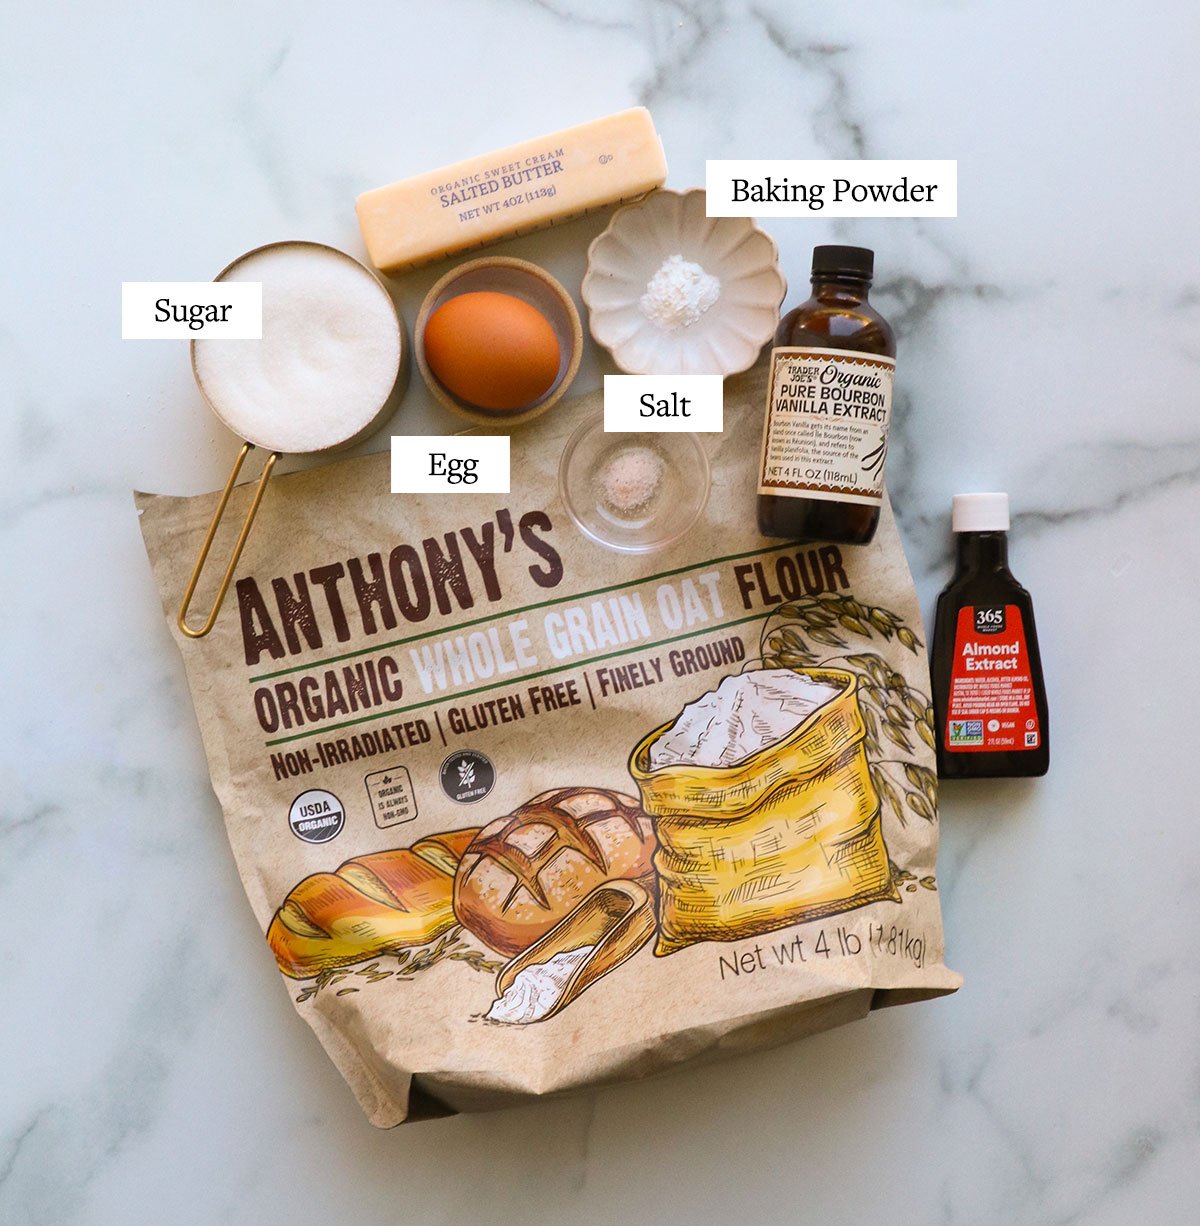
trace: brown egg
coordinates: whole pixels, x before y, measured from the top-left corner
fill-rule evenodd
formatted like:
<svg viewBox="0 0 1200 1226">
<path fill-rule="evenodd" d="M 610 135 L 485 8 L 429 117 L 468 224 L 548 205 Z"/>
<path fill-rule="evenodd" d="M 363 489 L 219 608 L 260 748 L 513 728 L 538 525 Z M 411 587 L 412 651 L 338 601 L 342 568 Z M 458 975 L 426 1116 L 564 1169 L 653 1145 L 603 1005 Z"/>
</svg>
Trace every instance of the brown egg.
<svg viewBox="0 0 1200 1226">
<path fill-rule="evenodd" d="M 525 408 L 548 392 L 556 380 L 560 363 L 560 348 L 553 328 L 538 310 L 515 296 L 494 292 L 469 292 L 450 299 L 430 315 L 424 330 L 424 354 L 430 368 L 444 386 L 461 399 L 479 408 L 508 411 Z"/>
</svg>

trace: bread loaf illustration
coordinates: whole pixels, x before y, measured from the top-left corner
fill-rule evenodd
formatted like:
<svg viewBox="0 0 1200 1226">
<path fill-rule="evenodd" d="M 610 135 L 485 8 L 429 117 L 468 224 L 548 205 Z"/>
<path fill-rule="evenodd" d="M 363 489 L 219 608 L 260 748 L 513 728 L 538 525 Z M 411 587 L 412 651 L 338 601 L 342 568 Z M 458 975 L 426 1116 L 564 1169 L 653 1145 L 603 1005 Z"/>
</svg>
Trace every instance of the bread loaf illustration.
<svg viewBox="0 0 1200 1226">
<path fill-rule="evenodd" d="M 452 903 L 454 875 L 460 856 L 479 831 L 476 827 L 423 838 L 408 847 L 348 859 L 333 873 L 316 873 L 302 880 L 290 892 L 268 926 L 267 939 L 281 971 L 290 978 L 302 979 L 380 955 L 398 947 L 426 944 L 456 922 Z"/>
<path fill-rule="evenodd" d="M 612 880 L 636 880 L 652 891 L 654 879 L 652 860 L 655 844 L 651 822 L 633 797 L 603 788 L 572 787 L 545 792 L 483 828 L 462 855 L 454 882 L 454 910 L 462 925 L 494 950 L 512 957 L 543 936 L 596 887 Z"/>
</svg>

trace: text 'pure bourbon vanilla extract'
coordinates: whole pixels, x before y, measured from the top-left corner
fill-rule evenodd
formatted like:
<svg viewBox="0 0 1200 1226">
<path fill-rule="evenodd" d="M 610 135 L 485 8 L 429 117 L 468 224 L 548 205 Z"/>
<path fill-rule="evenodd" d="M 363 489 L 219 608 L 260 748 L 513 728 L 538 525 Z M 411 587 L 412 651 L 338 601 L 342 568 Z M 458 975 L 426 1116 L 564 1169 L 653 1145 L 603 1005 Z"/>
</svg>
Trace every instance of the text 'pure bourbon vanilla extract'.
<svg viewBox="0 0 1200 1226">
<path fill-rule="evenodd" d="M 811 297 L 781 319 L 770 358 L 767 408 L 758 491 L 758 528 L 766 536 L 864 545 L 873 539 L 881 512 L 896 349 L 891 325 L 867 302 L 875 264 L 873 251 L 861 247 L 826 245 L 813 249 Z"/>
<path fill-rule="evenodd" d="M 946 778 L 1036 776 L 1045 774 L 1049 767 L 1048 708 L 1031 598 L 1009 571 L 1007 562 L 1008 498 L 1003 492 L 957 495 L 953 501 L 953 524 L 957 547 L 956 573 L 938 599 L 932 658 L 932 678 L 939 777 Z"/>
</svg>

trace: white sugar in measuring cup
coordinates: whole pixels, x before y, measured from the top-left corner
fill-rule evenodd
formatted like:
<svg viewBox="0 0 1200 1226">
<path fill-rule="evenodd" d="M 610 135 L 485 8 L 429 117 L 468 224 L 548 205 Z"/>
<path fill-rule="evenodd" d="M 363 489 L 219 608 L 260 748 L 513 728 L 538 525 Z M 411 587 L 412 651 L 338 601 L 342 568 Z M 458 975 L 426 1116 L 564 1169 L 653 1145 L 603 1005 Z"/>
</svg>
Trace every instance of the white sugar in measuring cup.
<svg viewBox="0 0 1200 1226">
<path fill-rule="evenodd" d="M 178 612 L 178 629 L 190 638 L 204 637 L 214 626 L 275 465 L 282 454 L 327 453 L 353 445 L 384 422 L 403 366 L 404 329 L 391 296 L 376 275 L 348 254 L 317 242 L 285 241 L 252 249 L 228 265 L 214 280 L 263 283 L 263 335 L 261 340 L 200 340 L 191 342 L 192 368 L 199 389 L 217 418 L 244 441 L 216 508 Z M 188 626 L 185 617 L 246 456 L 256 447 L 269 452 L 208 617 L 200 627 Z"/>
</svg>

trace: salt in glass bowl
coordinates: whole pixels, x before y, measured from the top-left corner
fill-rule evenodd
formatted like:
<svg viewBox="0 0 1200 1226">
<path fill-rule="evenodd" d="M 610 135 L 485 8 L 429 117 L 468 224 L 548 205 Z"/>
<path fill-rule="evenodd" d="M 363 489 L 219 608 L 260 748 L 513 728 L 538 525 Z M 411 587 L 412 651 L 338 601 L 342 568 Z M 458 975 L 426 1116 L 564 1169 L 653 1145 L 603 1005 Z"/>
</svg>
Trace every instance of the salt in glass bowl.
<svg viewBox="0 0 1200 1226">
<path fill-rule="evenodd" d="M 711 484 L 710 462 L 697 434 L 678 432 L 605 432 L 601 414 L 582 423 L 568 439 L 559 465 L 559 492 L 570 518 L 587 537 L 603 546 L 625 553 L 647 553 L 663 549 L 677 542 L 696 523 L 706 504 Z M 651 496 L 635 507 L 612 502 L 606 491 L 603 475 L 622 453 L 646 450 L 662 462 L 661 476 Z"/>
<path fill-rule="evenodd" d="M 614 214 L 607 228 L 590 244 L 581 295 L 588 308 L 590 332 L 623 372 L 643 374 L 734 374 L 749 368 L 774 334 L 787 288 L 774 241 L 749 218 L 708 218 L 705 213 L 705 190 L 694 189 L 683 192 L 660 190 Z M 655 321 L 640 306 L 651 280 L 673 254 L 695 264 L 720 281 L 719 297 L 692 322 L 669 327 Z"/>
</svg>

